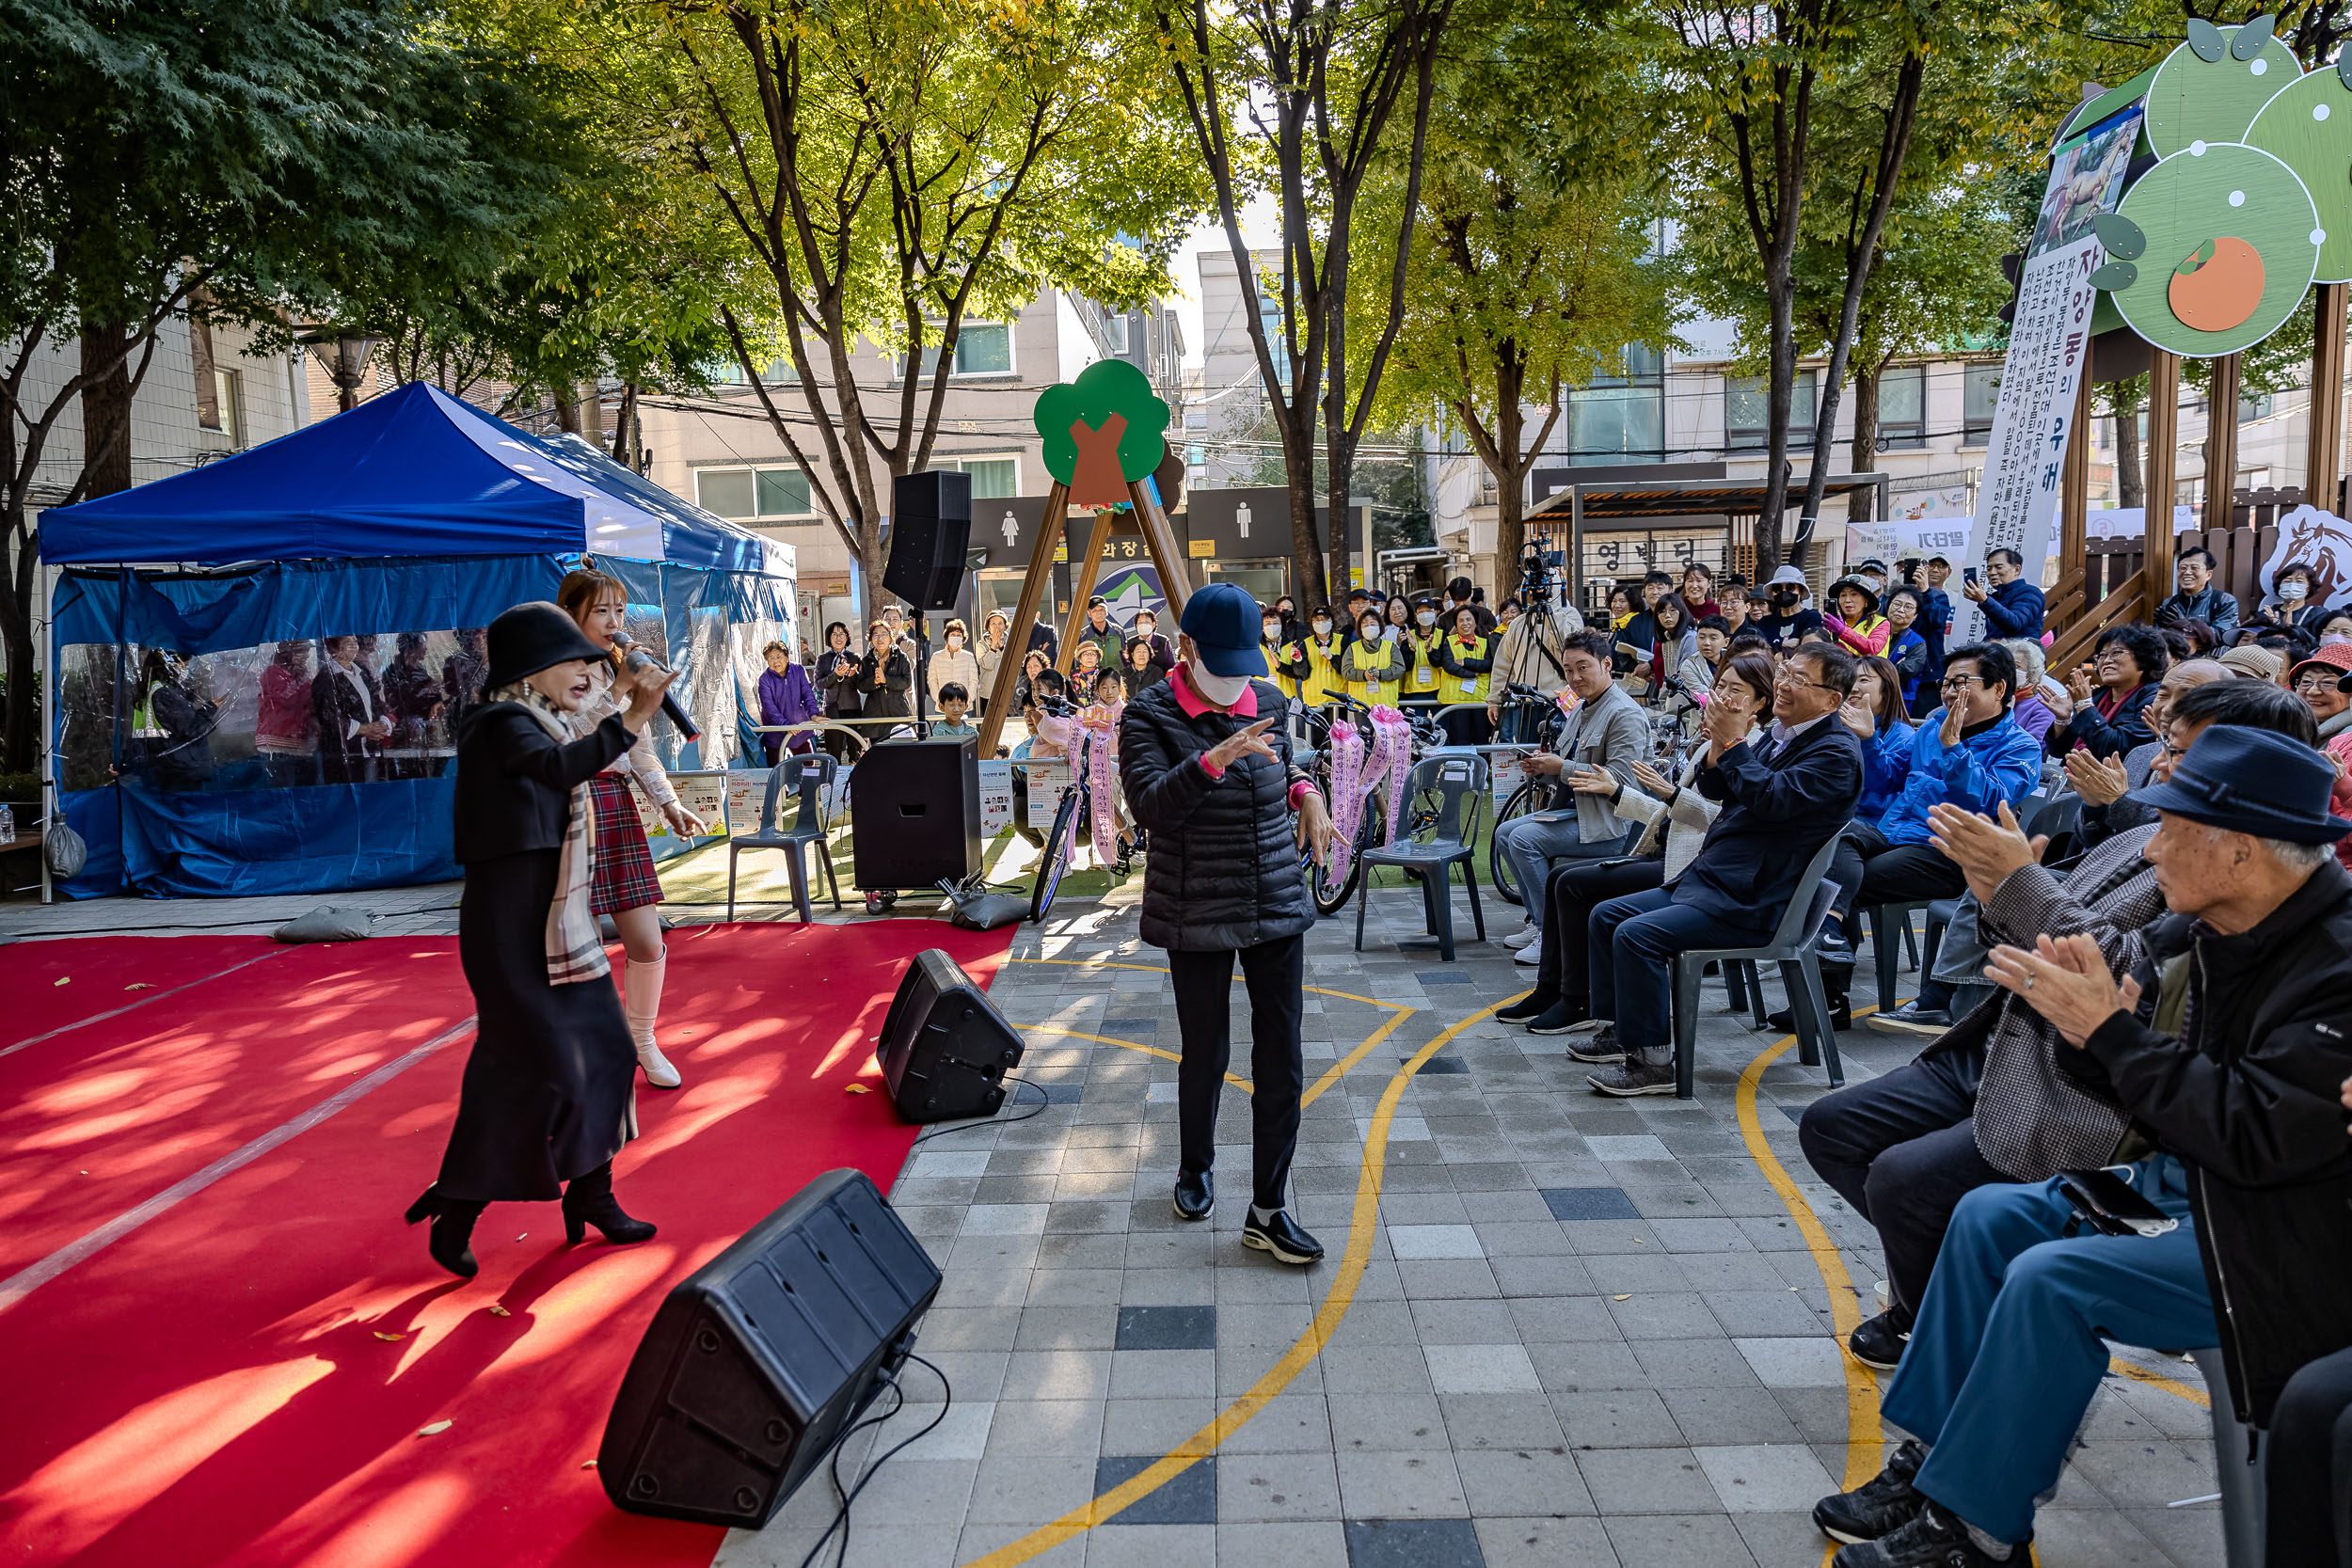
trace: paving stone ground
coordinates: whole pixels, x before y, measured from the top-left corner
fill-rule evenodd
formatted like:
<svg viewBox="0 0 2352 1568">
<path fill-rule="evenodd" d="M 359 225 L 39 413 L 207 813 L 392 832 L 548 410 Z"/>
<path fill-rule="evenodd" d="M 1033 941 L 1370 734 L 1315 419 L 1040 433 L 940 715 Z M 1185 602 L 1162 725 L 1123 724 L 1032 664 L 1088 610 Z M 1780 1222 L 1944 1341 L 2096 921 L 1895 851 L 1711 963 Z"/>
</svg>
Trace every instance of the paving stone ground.
<svg viewBox="0 0 2352 1568">
<path fill-rule="evenodd" d="M 1137 941 L 1132 886 L 1104 901 L 1061 904 L 1044 927 L 1022 927 L 992 996 L 1028 1041 L 1019 1102 L 991 1122 L 943 1130 L 918 1143 L 892 1196 L 946 1275 L 917 1347 L 953 1387 L 943 1420 L 882 1465 L 856 1501 L 847 1560 L 854 1568 L 930 1568 L 1033 1561 L 1057 1568 L 1814 1568 L 1825 1550 L 1806 1510 L 1848 1472 L 1848 1376 L 1820 1265 L 1738 1122 L 1740 1075 L 1778 1039 L 1735 1020 L 1713 981 L 1703 995 L 1696 1101 L 1601 1100 L 1553 1041 L 1488 1022 L 1469 1024 L 1397 1088 L 1388 1121 L 1377 1211 L 1350 1300 L 1316 1354 L 1293 1353 L 1341 1285 L 1370 1129 L 1408 1058 L 1529 982 L 1501 943 L 1474 943 L 1457 895 L 1458 962 L 1396 945 L 1421 925 L 1418 893 L 1375 892 L 1363 953 L 1352 951 L 1353 909 L 1309 936 L 1306 1064 L 1310 1082 L 1411 1009 L 1304 1114 L 1294 1210 L 1331 1250 L 1322 1266 L 1294 1271 L 1239 1245 L 1249 1168 L 1248 1095 L 1229 1087 L 1219 1122 L 1218 1212 L 1201 1226 L 1174 1219 L 1175 1061 L 1178 1031 L 1162 956 Z M 2219 1567 L 2218 1510 L 2170 1504 L 2215 1491 L 2207 1413 L 2176 1392 L 2111 1375 L 2037 1529 L 2043 1568 Z M 1866 1292 L 1882 1274 L 1872 1234 L 1804 1164 L 1794 1117 L 1828 1085 L 1790 1050 L 1762 1071 L 1754 1098 L 1757 1132 Z M 322 901 L 109 902 L 0 913 L 0 941 L 82 927 L 159 930 L 286 916 Z M 1038 1530 L 1146 1471 L 1255 1390 L 1269 1396 L 1203 1458 L 1107 1521 L 1030 1555 Z M 829 1482 L 808 1483 L 765 1530 L 729 1536 L 721 1568 L 799 1568 L 836 1512 Z M 940 1378 L 911 1366 L 903 1411 L 843 1449 L 845 1478 L 943 1413 Z M 382 906 L 381 931 L 453 929 L 449 888 L 336 898 Z M 1916 1043 L 1858 1028 L 1841 1037 L 1850 1080 L 1899 1066 Z M 2184 1389 L 2201 1390 L 2193 1366 L 2125 1352 Z M 1289 1356 L 1299 1365 L 1276 1390 L 1263 1383 Z M 1235 989 L 1235 1035 L 1246 1048 L 1247 1006 Z M 1488 904 L 1491 935 L 1517 925 Z"/>
</svg>

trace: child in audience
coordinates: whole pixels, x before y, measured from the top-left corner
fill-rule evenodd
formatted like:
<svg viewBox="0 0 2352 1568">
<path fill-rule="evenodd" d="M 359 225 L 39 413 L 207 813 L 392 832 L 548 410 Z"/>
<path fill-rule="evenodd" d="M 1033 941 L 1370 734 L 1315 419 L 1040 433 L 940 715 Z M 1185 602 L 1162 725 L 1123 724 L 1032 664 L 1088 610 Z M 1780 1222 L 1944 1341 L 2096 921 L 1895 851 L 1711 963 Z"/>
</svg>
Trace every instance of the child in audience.
<svg viewBox="0 0 2352 1568">
<path fill-rule="evenodd" d="M 968 689 L 961 682 L 947 682 L 941 687 L 938 695 L 943 718 L 931 725 L 930 737 L 956 739 L 977 736 L 977 728 L 968 721 L 967 716 L 971 707 L 971 698 Z"/>
</svg>

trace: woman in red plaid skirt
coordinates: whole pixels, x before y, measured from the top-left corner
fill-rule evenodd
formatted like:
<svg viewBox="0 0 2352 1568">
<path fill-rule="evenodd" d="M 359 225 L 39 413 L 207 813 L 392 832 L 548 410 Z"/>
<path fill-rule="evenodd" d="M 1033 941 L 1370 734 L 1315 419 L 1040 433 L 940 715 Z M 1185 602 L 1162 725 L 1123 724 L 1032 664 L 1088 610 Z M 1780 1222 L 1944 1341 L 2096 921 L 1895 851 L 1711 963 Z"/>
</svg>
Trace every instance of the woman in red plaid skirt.
<svg viewBox="0 0 2352 1568">
<path fill-rule="evenodd" d="M 633 783 L 662 814 L 674 832 L 689 838 L 706 832 L 705 824 L 680 801 L 653 749 L 649 726 L 629 749 L 590 782 L 596 816 L 592 911 L 612 916 L 626 950 L 625 1011 L 640 1064 L 652 1087 L 677 1088 L 682 1078 L 656 1042 L 655 1028 L 666 971 L 666 950 L 657 911 L 663 894 L 630 787 Z M 615 638 L 623 628 L 627 593 L 616 578 L 580 568 L 565 575 L 557 600 L 593 643 L 606 650 L 609 663 L 590 666 L 593 693 L 572 721 L 582 734 L 622 708 L 627 681 L 615 682 L 621 669 Z"/>
</svg>

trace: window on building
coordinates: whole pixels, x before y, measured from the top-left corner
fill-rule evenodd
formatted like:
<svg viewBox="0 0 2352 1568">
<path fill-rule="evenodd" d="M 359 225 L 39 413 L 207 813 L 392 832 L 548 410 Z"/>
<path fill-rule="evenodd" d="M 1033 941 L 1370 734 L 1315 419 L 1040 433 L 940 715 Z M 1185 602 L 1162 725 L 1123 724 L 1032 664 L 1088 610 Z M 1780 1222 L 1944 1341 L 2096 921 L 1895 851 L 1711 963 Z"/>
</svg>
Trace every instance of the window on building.
<svg viewBox="0 0 2352 1568">
<path fill-rule="evenodd" d="M 1726 376 L 1724 389 L 1725 446 L 1733 451 L 1766 450 L 1770 444 L 1770 379 L 1763 376 Z M 1788 425 L 1788 451 L 1810 451 L 1817 414 L 1817 372 L 1809 369 L 1797 371 L 1792 387 Z"/>
<path fill-rule="evenodd" d="M 1566 415 L 1568 453 L 1571 464 L 1663 461 L 1663 383 L 1661 356 L 1654 349 L 1635 344 L 1627 349 L 1620 373 L 1599 376 L 1569 394 Z"/>
<path fill-rule="evenodd" d="M 933 468 L 967 473 L 972 479 L 972 495 L 975 499 L 993 499 L 1019 496 L 1019 459 L 1013 456 L 971 458 L 963 457 L 933 459 Z"/>
<path fill-rule="evenodd" d="M 1014 370 L 1009 324 L 966 321 L 958 332 L 951 376 L 1010 374 Z M 936 340 L 926 344 L 920 356 L 921 373 L 928 376 L 937 366 L 940 349 Z M 940 330 L 935 323 L 930 330 Z"/>
<path fill-rule="evenodd" d="M 1904 365 L 1888 368 L 1880 377 L 1879 393 L 1878 449 L 1882 451 L 1917 450 L 1925 446 L 1924 365 Z"/>
<path fill-rule="evenodd" d="M 731 519 L 793 519 L 814 515 L 807 476 L 796 467 L 708 468 L 696 471 L 696 500 L 704 509 Z"/>
<path fill-rule="evenodd" d="M 215 427 L 227 437 L 232 448 L 241 449 L 247 445 L 243 403 L 243 372 L 215 368 L 212 373 L 215 388 L 215 402 L 217 422 Z"/>
<path fill-rule="evenodd" d="M 1254 276 L 1252 280 L 1257 293 L 1260 320 L 1273 363 L 1276 381 L 1287 388 L 1292 375 L 1278 279 L 1264 276 Z"/>
<path fill-rule="evenodd" d="M 1129 352 L 1130 339 L 1130 319 L 1124 314 L 1105 311 L 1104 324 L 1106 342 L 1114 355 L 1123 356 Z"/>
<path fill-rule="evenodd" d="M 1965 367 L 1963 388 L 1963 446 L 1976 447 L 1987 445 L 1993 427 L 2002 366 L 1994 363 L 1974 363 Z"/>
<path fill-rule="evenodd" d="M 705 362 L 698 368 L 705 380 L 714 388 L 744 387 L 748 385 L 739 362 L 731 356 L 721 356 Z M 761 380 L 768 385 L 797 383 L 798 373 L 788 356 L 779 356 L 763 367 Z"/>
</svg>

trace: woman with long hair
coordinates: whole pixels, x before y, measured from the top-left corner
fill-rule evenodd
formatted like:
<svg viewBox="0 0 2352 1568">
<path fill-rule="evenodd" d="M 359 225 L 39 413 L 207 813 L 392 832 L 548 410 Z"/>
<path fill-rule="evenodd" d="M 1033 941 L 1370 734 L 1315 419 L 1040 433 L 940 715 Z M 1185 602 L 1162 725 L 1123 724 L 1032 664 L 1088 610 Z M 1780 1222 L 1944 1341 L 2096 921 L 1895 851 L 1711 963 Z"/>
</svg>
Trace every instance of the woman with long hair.
<svg viewBox="0 0 2352 1568">
<path fill-rule="evenodd" d="M 593 672 L 612 669 L 609 651 L 553 604 L 517 605 L 488 627 L 488 701 L 469 712 L 460 739 L 454 821 L 455 860 L 468 867 L 460 907 L 460 955 L 478 1022 L 454 1124 L 436 1180 L 405 1213 L 409 1224 L 430 1219 L 429 1250 L 436 1262 L 463 1278 L 478 1273 L 469 1235 L 487 1202 L 562 1200 L 567 1241 L 578 1243 L 591 1223 L 618 1243 L 650 1240 L 656 1227 L 626 1214 L 612 1193 L 612 1159 L 636 1132 L 631 1030 L 612 989 L 590 896 L 596 840 L 606 816 L 590 799 L 594 781 L 642 739 L 673 676 L 656 668 L 608 674 L 599 688 Z M 609 698 L 604 718 L 576 736 L 584 711 L 598 689 Z"/>
<path fill-rule="evenodd" d="M 837 720 L 857 717 L 862 712 L 862 701 L 855 683 L 861 657 L 850 645 L 850 635 L 845 624 L 837 621 L 828 625 L 825 635 L 826 646 L 817 658 L 816 687 L 824 696 L 823 718 Z M 824 731 L 824 749 L 839 762 L 847 763 L 864 745 L 842 728 Z"/>
<path fill-rule="evenodd" d="M 1880 655 L 1855 659 L 1854 686 L 1836 715 L 1857 736 L 1864 761 L 1864 791 L 1852 813 L 1856 820 L 1873 820 L 1892 803 L 1909 773 L 1914 729 L 1901 695 L 1899 671 L 1893 661 Z"/>
<path fill-rule="evenodd" d="M 666 951 L 657 910 L 663 895 L 630 785 L 644 792 L 675 832 L 686 838 L 705 832 L 703 822 L 679 800 L 653 748 L 648 726 L 635 726 L 631 746 L 602 767 L 588 786 L 596 819 L 591 912 L 612 915 L 627 953 L 626 1017 L 647 1083 L 660 1088 L 678 1088 L 682 1078 L 657 1044 L 655 1026 L 666 975 Z M 616 641 L 623 628 L 627 592 L 616 578 L 584 567 L 567 574 L 559 588 L 559 604 L 603 657 L 589 672 L 591 691 L 570 719 L 576 732 L 585 735 L 620 709 L 628 689 Z"/>
<path fill-rule="evenodd" d="M 983 718 L 988 714 L 991 698 L 1007 648 L 1009 626 L 1009 617 L 1003 610 L 992 610 L 986 618 L 980 644 L 975 655 L 980 684 L 972 689 L 976 710 Z"/>
</svg>

